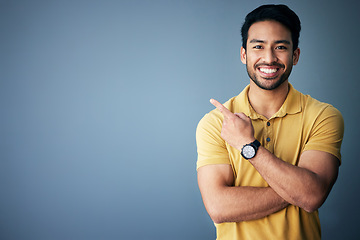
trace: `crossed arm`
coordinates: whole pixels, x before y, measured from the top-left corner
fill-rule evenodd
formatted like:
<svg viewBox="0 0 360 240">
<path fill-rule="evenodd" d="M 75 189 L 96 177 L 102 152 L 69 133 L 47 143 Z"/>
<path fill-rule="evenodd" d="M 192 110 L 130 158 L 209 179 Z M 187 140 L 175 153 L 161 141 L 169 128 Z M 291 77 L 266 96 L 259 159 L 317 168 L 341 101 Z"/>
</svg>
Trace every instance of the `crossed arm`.
<svg viewBox="0 0 360 240">
<path fill-rule="evenodd" d="M 310 150 L 303 153 L 300 158 L 298 166 L 292 165 L 283 161 L 262 147 L 260 147 L 257 154 L 250 162 L 267 182 L 270 187 L 261 188 L 255 187 L 233 187 L 234 176 L 230 165 L 210 165 L 204 166 L 198 169 L 198 182 L 201 194 L 206 208 L 214 223 L 247 221 L 261 218 L 276 212 L 286 207 L 290 204 L 300 207 L 309 212 L 317 210 L 324 202 L 337 178 L 339 163 L 338 159 L 334 156 L 326 152 Z M 221 111 L 224 116 L 223 128 L 221 134 L 222 138 L 232 146 L 240 150 L 243 145 L 254 140 L 251 120 L 244 115 L 232 113 L 222 105 L 216 101 L 211 102 Z"/>
<path fill-rule="evenodd" d="M 282 209 L 289 205 L 288 203 L 277 194 L 269 187 L 259 188 L 261 187 L 233 187 L 233 181 L 234 183 L 232 168 L 228 165 L 207 165 L 198 169 L 198 182 L 204 204 L 210 216 L 215 223 L 248 221 L 249 220 L 259 219 Z"/>
</svg>

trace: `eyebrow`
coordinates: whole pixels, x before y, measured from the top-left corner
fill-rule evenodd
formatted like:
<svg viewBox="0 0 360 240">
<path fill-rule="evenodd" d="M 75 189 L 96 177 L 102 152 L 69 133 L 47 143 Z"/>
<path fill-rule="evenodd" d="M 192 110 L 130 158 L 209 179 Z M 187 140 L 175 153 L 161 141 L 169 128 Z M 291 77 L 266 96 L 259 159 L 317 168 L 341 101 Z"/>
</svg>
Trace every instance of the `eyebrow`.
<svg viewBox="0 0 360 240">
<path fill-rule="evenodd" d="M 286 40 L 278 40 L 274 42 L 277 44 L 281 44 L 281 43 L 290 45 L 290 41 Z M 267 41 L 257 39 L 253 39 L 249 42 L 252 43 L 264 43 Z"/>
</svg>

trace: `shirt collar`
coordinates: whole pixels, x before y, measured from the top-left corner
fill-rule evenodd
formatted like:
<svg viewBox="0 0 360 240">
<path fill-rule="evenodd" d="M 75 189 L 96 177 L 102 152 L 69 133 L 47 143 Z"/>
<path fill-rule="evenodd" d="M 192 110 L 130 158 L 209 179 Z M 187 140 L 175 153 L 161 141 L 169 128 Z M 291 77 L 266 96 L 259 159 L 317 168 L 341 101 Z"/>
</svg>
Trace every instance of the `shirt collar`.
<svg viewBox="0 0 360 240">
<path fill-rule="evenodd" d="M 273 114 L 275 115 L 270 118 L 282 117 L 286 116 L 288 114 L 295 114 L 301 112 L 302 109 L 301 104 L 301 96 L 299 92 L 289 83 L 289 91 L 287 96 L 282 106 L 277 113 Z M 248 93 L 250 86 L 249 84 L 239 95 L 239 100 L 244 104 L 240 104 L 244 106 L 243 112 L 253 120 L 258 119 L 262 119 L 267 120 L 265 117 L 255 111 L 251 105 L 248 99 Z"/>
</svg>

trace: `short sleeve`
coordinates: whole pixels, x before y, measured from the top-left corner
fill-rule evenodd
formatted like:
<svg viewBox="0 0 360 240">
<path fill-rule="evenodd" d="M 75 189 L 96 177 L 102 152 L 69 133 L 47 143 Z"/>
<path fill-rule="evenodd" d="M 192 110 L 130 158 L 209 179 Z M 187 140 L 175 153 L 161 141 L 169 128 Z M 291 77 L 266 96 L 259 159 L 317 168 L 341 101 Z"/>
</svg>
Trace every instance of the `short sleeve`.
<svg viewBox="0 0 360 240">
<path fill-rule="evenodd" d="M 309 150 L 317 150 L 327 152 L 337 157 L 341 164 L 341 155 L 340 150 L 343 138 L 344 130 L 344 122 L 343 118 L 341 114 L 337 109 L 330 105 L 323 110 L 318 116 L 316 120 L 312 129 L 311 134 L 308 141 L 305 146 L 304 151 Z"/>
<path fill-rule="evenodd" d="M 217 109 L 205 115 L 200 121 L 197 127 L 196 132 L 196 139 L 198 156 L 197 163 L 197 169 L 203 166 L 213 164 L 230 164 L 229 157 L 225 142 L 221 137 L 222 121 L 223 120 L 220 114 L 216 114 Z"/>
</svg>

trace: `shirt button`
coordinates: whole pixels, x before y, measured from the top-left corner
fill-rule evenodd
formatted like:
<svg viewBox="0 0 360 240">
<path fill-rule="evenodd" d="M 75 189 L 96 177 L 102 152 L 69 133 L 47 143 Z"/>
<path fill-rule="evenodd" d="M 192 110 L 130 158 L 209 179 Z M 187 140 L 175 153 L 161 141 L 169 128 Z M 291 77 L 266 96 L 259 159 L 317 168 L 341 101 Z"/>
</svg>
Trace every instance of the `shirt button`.
<svg viewBox="0 0 360 240">
<path fill-rule="evenodd" d="M 268 142 L 270 142 L 270 138 L 269 137 L 265 140 Z"/>
<path fill-rule="evenodd" d="M 270 126 L 270 122 L 267 122 L 267 126 Z"/>
</svg>

